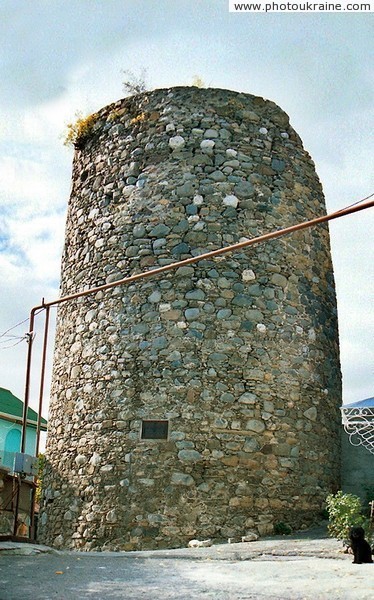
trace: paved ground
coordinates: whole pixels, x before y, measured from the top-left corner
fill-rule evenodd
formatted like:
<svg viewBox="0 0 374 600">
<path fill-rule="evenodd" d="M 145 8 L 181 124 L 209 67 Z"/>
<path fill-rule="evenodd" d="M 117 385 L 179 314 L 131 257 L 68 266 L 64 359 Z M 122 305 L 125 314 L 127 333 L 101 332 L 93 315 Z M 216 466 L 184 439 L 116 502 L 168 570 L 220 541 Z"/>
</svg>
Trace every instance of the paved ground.
<svg viewBox="0 0 374 600">
<path fill-rule="evenodd" d="M 0 600 L 122 600 L 188 600 L 193 599 L 230 600 L 259 600 L 267 598 L 281 600 L 372 600 L 374 596 L 374 564 L 352 565 L 352 555 L 344 554 L 341 542 L 324 537 L 320 529 L 290 537 L 274 538 L 247 543 L 216 545 L 209 548 L 188 548 L 172 550 L 120 553 L 81 553 L 57 552 L 42 546 L 6 542 L 0 543 Z"/>
</svg>

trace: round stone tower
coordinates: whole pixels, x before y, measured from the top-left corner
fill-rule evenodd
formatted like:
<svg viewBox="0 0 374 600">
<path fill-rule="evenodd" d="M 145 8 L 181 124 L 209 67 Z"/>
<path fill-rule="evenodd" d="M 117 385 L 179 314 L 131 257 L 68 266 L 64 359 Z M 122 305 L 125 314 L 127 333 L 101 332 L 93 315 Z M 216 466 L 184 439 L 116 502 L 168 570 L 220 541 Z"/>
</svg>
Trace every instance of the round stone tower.
<svg viewBox="0 0 374 600">
<path fill-rule="evenodd" d="M 39 522 L 40 540 L 58 547 L 82 549 L 141 549 L 184 545 L 191 539 L 239 537 L 252 530 L 264 535 L 283 523 L 297 529 L 319 518 L 326 494 L 339 486 L 341 380 L 339 362 L 336 303 L 327 226 L 321 226 L 217 258 L 197 262 L 164 274 L 62 304 L 59 309 L 42 509 Z M 325 214 L 324 196 L 312 161 L 281 108 L 259 97 L 225 90 L 187 87 L 153 91 L 121 100 L 101 110 L 82 126 L 76 145 L 62 272 L 62 295 L 105 284 Z"/>
</svg>

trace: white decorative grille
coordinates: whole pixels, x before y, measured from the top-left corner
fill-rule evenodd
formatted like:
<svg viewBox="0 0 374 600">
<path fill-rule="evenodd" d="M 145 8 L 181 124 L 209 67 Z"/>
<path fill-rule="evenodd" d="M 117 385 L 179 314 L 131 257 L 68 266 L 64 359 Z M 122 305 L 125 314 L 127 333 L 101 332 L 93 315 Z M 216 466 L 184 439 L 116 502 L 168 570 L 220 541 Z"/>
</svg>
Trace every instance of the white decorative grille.
<svg viewBox="0 0 374 600">
<path fill-rule="evenodd" d="M 346 432 L 349 436 L 350 442 L 353 446 L 362 446 L 374 454 L 374 406 L 350 406 L 341 407 L 343 425 Z"/>
</svg>

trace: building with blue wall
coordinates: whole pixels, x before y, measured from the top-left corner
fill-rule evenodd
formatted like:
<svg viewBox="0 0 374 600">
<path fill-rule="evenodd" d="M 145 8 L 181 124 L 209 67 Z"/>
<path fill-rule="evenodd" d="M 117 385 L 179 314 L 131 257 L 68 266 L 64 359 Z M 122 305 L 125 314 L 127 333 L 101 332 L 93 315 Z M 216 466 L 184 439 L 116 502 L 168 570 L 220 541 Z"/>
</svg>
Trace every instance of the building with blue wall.
<svg viewBox="0 0 374 600">
<path fill-rule="evenodd" d="M 23 402 L 6 389 L 0 387 L 0 466 L 13 470 L 14 454 L 20 452 L 21 446 L 22 425 L 23 411 Z M 36 445 L 36 436 L 38 415 L 33 409 L 29 408 L 27 416 L 26 443 L 25 454 L 35 455 Z M 41 431 L 46 431 L 47 427 L 47 422 L 43 417 L 41 420 Z"/>
</svg>

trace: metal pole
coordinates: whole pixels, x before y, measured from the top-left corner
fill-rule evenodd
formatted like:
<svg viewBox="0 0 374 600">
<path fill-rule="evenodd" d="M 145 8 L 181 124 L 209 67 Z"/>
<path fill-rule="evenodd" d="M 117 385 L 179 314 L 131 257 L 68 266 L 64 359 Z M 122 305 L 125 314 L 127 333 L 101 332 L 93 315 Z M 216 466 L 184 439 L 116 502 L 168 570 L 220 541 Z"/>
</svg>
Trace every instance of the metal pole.
<svg viewBox="0 0 374 600">
<path fill-rule="evenodd" d="M 38 457 L 39 453 L 40 437 L 42 413 L 44 389 L 45 371 L 48 339 L 50 307 L 48 306 L 46 309 L 44 331 L 43 351 L 42 358 L 39 394 L 39 401 L 36 436 L 35 456 Z M 35 501 L 38 478 L 38 473 L 34 478 L 33 486 L 31 495 L 30 518 L 30 538 L 34 540 L 36 539 L 35 524 Z"/>
<path fill-rule="evenodd" d="M 15 503 L 14 520 L 13 531 L 13 535 L 16 536 L 17 534 L 17 526 L 19 509 L 20 491 L 20 476 L 18 473 L 15 479 L 16 481 Z"/>
<path fill-rule="evenodd" d="M 50 306 L 47 306 L 46 309 L 43 348 L 42 361 L 40 381 L 39 398 L 39 403 L 37 424 L 36 441 L 36 445 L 35 454 L 37 457 L 39 452 L 41 421 L 42 415 L 41 416 L 43 404 L 44 387 L 45 371 L 47 351 L 48 337 L 49 322 L 50 310 Z"/>
<path fill-rule="evenodd" d="M 32 351 L 33 347 L 34 331 L 34 327 L 35 315 L 37 308 L 32 308 L 30 313 L 29 326 L 29 331 L 27 334 L 28 348 L 27 361 L 26 374 L 25 391 L 23 413 L 22 433 L 21 442 L 21 453 L 25 453 L 26 439 L 27 417 L 29 404 L 30 388 L 31 367 Z"/>
<path fill-rule="evenodd" d="M 33 343 L 35 313 L 37 309 L 33 308 L 30 313 L 29 324 L 29 332 L 25 335 L 27 335 L 28 348 L 26 372 L 25 393 L 23 412 L 21 446 L 20 452 L 25 453 L 26 440 L 27 418 L 29 403 L 30 380 L 31 370 L 31 363 Z M 19 510 L 21 483 L 20 475 L 18 473 L 17 478 L 17 487 L 14 517 L 14 522 L 13 535 L 16 536 L 17 532 L 17 526 Z"/>
</svg>

